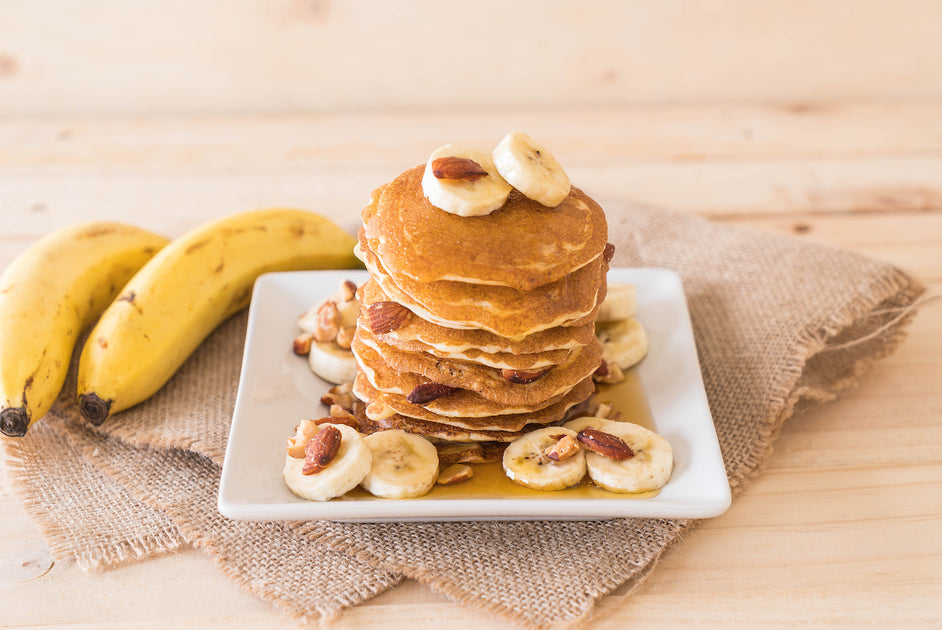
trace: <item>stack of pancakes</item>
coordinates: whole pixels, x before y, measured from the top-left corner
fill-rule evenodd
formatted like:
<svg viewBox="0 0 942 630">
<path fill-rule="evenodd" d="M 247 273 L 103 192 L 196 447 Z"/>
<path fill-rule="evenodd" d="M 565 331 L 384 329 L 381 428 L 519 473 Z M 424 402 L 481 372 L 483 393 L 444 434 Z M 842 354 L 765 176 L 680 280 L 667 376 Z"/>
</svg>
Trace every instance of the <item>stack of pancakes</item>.
<svg viewBox="0 0 942 630">
<path fill-rule="evenodd" d="M 607 245 L 607 224 L 601 207 L 575 187 L 560 205 L 550 209 L 513 190 L 502 208 L 483 216 L 461 217 L 433 207 L 422 192 L 423 165 L 407 171 L 374 193 L 370 205 L 364 209 L 356 254 L 368 268 L 371 277 L 358 291 L 361 313 L 352 347 L 359 367 L 353 392 L 361 402 L 358 415 L 366 431 L 396 428 L 444 441 L 511 441 L 527 431 L 562 421 L 583 408 L 595 390 L 592 376 L 601 363 L 601 347 L 594 334 L 594 320 L 606 291 L 606 274 L 612 250 Z"/>
</svg>

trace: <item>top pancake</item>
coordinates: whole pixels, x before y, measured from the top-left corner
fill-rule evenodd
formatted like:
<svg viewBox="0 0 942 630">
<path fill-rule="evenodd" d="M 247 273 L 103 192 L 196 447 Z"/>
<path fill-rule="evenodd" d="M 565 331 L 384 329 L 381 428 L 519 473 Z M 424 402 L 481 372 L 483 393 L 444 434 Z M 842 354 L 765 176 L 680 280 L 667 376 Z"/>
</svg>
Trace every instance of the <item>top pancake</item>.
<svg viewBox="0 0 942 630">
<path fill-rule="evenodd" d="M 598 258 L 604 250 L 607 240 L 607 225 L 603 210 L 590 198 L 573 186 L 568 197 L 556 208 L 548 208 L 513 190 L 503 207 L 487 216 L 462 217 L 437 209 L 425 198 L 421 183 L 424 169 L 423 165 L 406 171 L 382 189 L 377 202 L 368 206 L 363 212 L 364 233 L 370 248 L 388 269 L 422 282 L 446 280 L 511 287 L 523 291 L 556 281 Z"/>
</svg>

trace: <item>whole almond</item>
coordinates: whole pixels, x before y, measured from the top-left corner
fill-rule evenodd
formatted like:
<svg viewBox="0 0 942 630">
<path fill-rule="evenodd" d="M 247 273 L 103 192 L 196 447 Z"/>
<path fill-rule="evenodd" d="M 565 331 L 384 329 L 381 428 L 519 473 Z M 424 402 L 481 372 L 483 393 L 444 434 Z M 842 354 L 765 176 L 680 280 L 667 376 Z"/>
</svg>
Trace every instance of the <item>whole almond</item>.
<svg viewBox="0 0 942 630">
<path fill-rule="evenodd" d="M 336 427 L 328 425 L 323 427 L 305 446 L 305 461 L 301 474 L 308 475 L 315 474 L 325 469 L 333 460 L 339 450 L 342 439 L 342 433 Z"/>
<path fill-rule="evenodd" d="M 487 176 L 488 172 L 477 162 L 470 158 L 450 157 L 443 157 L 433 160 L 431 166 L 434 177 L 438 179 L 468 181 L 475 181 Z"/>
<path fill-rule="evenodd" d="M 634 456 L 634 452 L 627 443 L 618 436 L 589 427 L 586 427 L 577 434 L 577 440 L 587 448 L 604 456 L 610 459 L 617 460 L 621 460 L 628 459 Z"/>
<path fill-rule="evenodd" d="M 370 304 L 363 311 L 364 320 L 368 329 L 375 334 L 384 334 L 400 328 L 408 322 L 412 312 L 403 305 L 390 301 L 382 301 Z"/>
</svg>

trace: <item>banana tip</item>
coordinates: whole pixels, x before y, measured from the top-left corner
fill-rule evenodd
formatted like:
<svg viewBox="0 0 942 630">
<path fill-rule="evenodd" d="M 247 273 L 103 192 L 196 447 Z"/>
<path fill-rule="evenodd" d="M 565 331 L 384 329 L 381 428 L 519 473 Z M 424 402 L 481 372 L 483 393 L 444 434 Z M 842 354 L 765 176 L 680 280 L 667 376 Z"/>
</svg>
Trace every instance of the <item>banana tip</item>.
<svg viewBox="0 0 942 630">
<path fill-rule="evenodd" d="M 4 435 L 11 437 L 21 437 L 25 434 L 29 426 L 29 415 L 24 407 L 4 408 L 0 414 L 0 431 Z"/>
<path fill-rule="evenodd" d="M 80 394 L 78 401 L 81 414 L 87 420 L 96 426 L 102 424 L 108 417 L 113 400 L 104 400 L 94 393 Z"/>
</svg>

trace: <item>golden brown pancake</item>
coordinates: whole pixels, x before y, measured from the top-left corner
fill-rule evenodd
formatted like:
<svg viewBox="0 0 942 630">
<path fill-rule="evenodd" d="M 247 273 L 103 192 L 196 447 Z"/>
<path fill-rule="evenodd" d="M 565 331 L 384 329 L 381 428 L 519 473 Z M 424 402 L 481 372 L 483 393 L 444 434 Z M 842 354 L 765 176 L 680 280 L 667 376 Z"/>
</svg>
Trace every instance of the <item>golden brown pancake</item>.
<svg viewBox="0 0 942 630">
<path fill-rule="evenodd" d="M 596 389 L 591 377 L 580 383 L 558 401 L 542 409 L 529 412 L 488 416 L 443 416 L 430 410 L 428 405 L 419 405 L 411 403 L 403 396 L 375 390 L 363 373 L 359 373 L 354 383 L 353 393 L 361 400 L 378 403 L 395 411 L 399 416 L 461 429 L 488 431 L 520 431 L 527 425 L 537 426 L 553 423 L 565 416 L 567 411 L 588 399 Z M 439 400 L 458 395 L 468 396 L 467 390 L 461 390 Z M 371 420 L 379 421 L 379 417 L 371 417 Z M 371 416 L 367 409 L 366 416 Z"/>
<path fill-rule="evenodd" d="M 579 326 L 556 327 L 540 331 L 515 341 L 483 330 L 466 330 L 442 327 L 421 318 L 414 313 L 405 326 L 378 336 L 393 346 L 398 342 L 416 341 L 432 347 L 441 352 L 461 352 L 472 350 L 492 354 L 504 353 L 524 355 L 538 353 L 549 350 L 570 350 L 594 342 L 594 320 Z M 358 296 L 363 309 L 377 302 L 394 301 L 371 279 L 359 287 Z"/>
<path fill-rule="evenodd" d="M 361 239 L 355 252 L 370 272 L 372 279 L 382 287 L 383 292 L 425 319 L 445 327 L 464 329 L 482 329 L 504 337 L 519 339 L 544 329 L 570 325 L 583 325 L 594 318 L 605 295 L 605 277 L 608 267 L 601 255 L 560 280 L 525 291 L 503 286 L 481 285 L 451 281 L 419 282 L 404 274 L 395 274 L 387 270 L 379 259 Z"/>
<path fill-rule="evenodd" d="M 466 361 L 444 360 L 428 354 L 404 352 L 373 337 L 365 330 L 361 330 L 356 337 L 353 350 L 359 358 L 364 369 L 370 369 L 375 375 L 368 374 L 373 385 L 386 392 L 396 388 L 401 393 L 407 394 L 413 390 L 416 378 L 404 378 L 404 373 L 422 376 L 418 382 L 429 381 L 476 392 L 483 398 L 505 406 L 536 405 L 565 393 L 581 381 L 591 376 L 600 365 L 602 348 L 598 342 L 574 351 L 567 363 L 549 368 L 544 375 L 530 383 L 516 383 L 504 377 L 501 370 Z M 384 383 L 396 384 L 394 387 L 383 387 Z"/>
<path fill-rule="evenodd" d="M 437 209 L 424 197 L 421 182 L 424 169 L 423 165 L 406 171 L 382 189 L 377 203 L 371 204 L 363 212 L 364 233 L 370 249 L 378 256 L 384 267 L 423 283 L 446 280 L 511 287 L 524 292 L 557 281 L 599 257 L 607 244 L 607 225 L 602 208 L 579 189 L 572 187 L 570 195 L 556 208 L 548 208 L 513 190 L 503 207 L 487 216 L 462 217 Z"/>
</svg>

